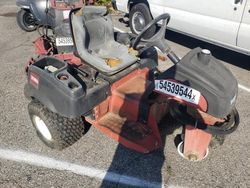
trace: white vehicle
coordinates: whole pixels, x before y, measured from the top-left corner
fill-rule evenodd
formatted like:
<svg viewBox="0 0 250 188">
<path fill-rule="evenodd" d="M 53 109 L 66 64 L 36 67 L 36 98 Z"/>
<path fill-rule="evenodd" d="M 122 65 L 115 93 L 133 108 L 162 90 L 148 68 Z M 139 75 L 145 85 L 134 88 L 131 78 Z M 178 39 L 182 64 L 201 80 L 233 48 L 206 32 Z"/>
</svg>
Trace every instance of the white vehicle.
<svg viewBox="0 0 250 188">
<path fill-rule="evenodd" d="M 137 34 L 154 18 L 163 13 L 168 13 L 171 15 L 171 19 L 168 25 L 169 29 L 194 37 L 205 41 L 249 55 L 250 55 L 250 0 L 140 0 L 112 0 L 113 7 L 124 12 L 129 13 L 129 21 L 132 32 Z M 149 35 L 156 31 L 153 29 Z"/>
</svg>

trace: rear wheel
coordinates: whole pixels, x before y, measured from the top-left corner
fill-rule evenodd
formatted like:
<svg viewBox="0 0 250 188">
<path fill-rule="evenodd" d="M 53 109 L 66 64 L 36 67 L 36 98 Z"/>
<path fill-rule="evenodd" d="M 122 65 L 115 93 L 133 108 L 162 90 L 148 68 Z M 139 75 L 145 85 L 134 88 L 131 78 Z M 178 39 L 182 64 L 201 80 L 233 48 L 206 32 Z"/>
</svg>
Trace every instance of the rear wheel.
<svg viewBox="0 0 250 188">
<path fill-rule="evenodd" d="M 34 15 L 28 10 L 22 9 L 17 13 L 17 23 L 20 28 L 25 31 L 30 32 L 36 30 L 37 27 Z"/>
<path fill-rule="evenodd" d="M 144 3 L 138 3 L 131 8 L 129 15 L 130 28 L 132 32 L 138 35 L 149 22 L 153 19 L 150 12 L 149 7 Z M 155 34 L 156 30 L 156 26 L 154 26 L 148 31 L 147 31 L 143 37 L 143 38 L 147 39 L 151 37 Z"/>
<path fill-rule="evenodd" d="M 31 101 L 28 106 L 28 110 L 32 123 L 36 130 L 38 136 L 48 147 L 61 150 L 73 144 L 77 141 L 87 132 L 88 128 L 84 123 L 83 119 L 81 117 L 73 118 L 68 118 L 61 116 L 58 114 L 51 111 L 37 101 Z"/>
</svg>

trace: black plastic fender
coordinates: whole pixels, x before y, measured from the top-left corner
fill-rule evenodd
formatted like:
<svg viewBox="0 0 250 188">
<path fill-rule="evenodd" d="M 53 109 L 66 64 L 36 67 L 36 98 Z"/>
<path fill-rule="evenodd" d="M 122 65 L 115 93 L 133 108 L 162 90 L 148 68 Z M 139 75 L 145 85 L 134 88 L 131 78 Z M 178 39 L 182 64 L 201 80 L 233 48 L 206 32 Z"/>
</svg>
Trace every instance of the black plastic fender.
<svg viewBox="0 0 250 188">
<path fill-rule="evenodd" d="M 68 68 L 68 64 L 55 58 L 51 57 L 46 57 L 39 60 L 29 67 L 28 74 L 28 81 L 24 89 L 24 93 L 27 98 L 37 100 L 44 105 L 50 110 L 63 116 L 71 118 L 78 117 L 87 113 L 100 103 L 106 99 L 109 93 L 109 83 L 103 80 L 99 81 L 99 84 L 93 83 L 89 88 L 88 84 L 79 78 L 77 78 L 77 75 L 72 75 Z M 58 69 L 54 72 L 49 72 L 46 67 L 52 65 Z M 61 76 L 66 76 L 65 79 L 61 79 L 60 80 Z"/>
<path fill-rule="evenodd" d="M 16 0 L 16 5 L 21 8 L 24 9 L 30 9 L 30 1 L 28 0 Z"/>
<path fill-rule="evenodd" d="M 44 25 L 46 24 L 46 19 L 47 21 L 46 14 L 46 10 L 47 4 L 46 6 L 47 1 L 45 0 L 37 0 L 33 1 L 30 1 L 30 10 L 35 17 L 37 21 L 37 24 Z"/>
<path fill-rule="evenodd" d="M 231 72 L 220 62 L 210 54 L 204 54 L 201 48 L 196 48 L 191 50 L 188 54 L 181 59 L 179 63 L 176 64 L 161 74 L 159 76 L 157 79 L 172 79 L 177 81 L 200 92 L 207 102 L 208 106 L 207 113 L 215 117 L 219 118 L 223 118 L 227 116 L 231 112 L 235 105 L 238 94 L 238 85 L 237 81 Z"/>
</svg>

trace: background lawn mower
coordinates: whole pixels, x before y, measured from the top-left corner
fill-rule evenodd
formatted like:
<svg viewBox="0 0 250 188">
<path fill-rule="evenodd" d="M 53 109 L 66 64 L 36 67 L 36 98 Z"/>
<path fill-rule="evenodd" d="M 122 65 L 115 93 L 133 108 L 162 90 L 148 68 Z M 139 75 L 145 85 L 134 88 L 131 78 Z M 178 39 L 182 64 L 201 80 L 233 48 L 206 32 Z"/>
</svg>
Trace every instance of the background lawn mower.
<svg viewBox="0 0 250 188">
<path fill-rule="evenodd" d="M 199 48 L 195 48 L 181 59 L 170 49 L 165 38 L 166 28 L 170 18 L 168 14 L 161 15 L 147 25 L 137 37 L 131 40 L 130 46 L 123 42 L 131 39 L 130 35 L 122 36 L 127 40 L 115 40 L 111 18 L 107 11 L 106 7 L 88 6 L 79 9 L 72 10 L 69 16 L 75 50 L 68 59 L 66 54 L 61 53 L 44 55 L 30 62 L 27 68 L 28 80 L 24 90 L 26 97 L 31 100 L 28 106 L 29 115 L 40 139 L 50 148 L 63 149 L 71 145 L 80 139 L 92 125 L 123 145 L 136 151 L 146 153 L 156 150 L 162 146 L 158 125 L 164 116 L 169 113 L 183 125 L 183 140 L 178 147 L 179 153 L 188 160 L 197 161 L 204 159 L 208 153 L 208 148 L 212 135 L 224 135 L 233 132 L 239 124 L 239 116 L 235 107 L 238 91 L 237 81 L 229 70 L 212 56 L 210 51 Z M 154 47 L 165 53 L 174 65 L 163 72 L 158 70 L 157 52 Z M 143 35 L 158 22 L 163 24 L 157 33 L 149 39 L 143 39 Z"/>
<path fill-rule="evenodd" d="M 69 11 L 74 8 L 82 7 L 83 3 L 83 0 L 16 0 L 16 5 L 21 8 L 20 9 L 17 14 L 17 22 L 20 28 L 28 32 L 36 30 L 38 26 L 46 26 L 51 28 L 55 28 L 56 26 L 55 18 L 60 19 L 60 18 L 67 19 Z M 86 4 L 93 4 L 95 0 L 90 0 L 86 2 L 88 3 Z"/>
<path fill-rule="evenodd" d="M 79 8 L 84 5 L 83 0 L 17 0 L 15 4 L 21 8 L 17 14 L 17 22 L 20 28 L 26 31 L 33 31 L 37 29 L 41 37 L 36 40 L 35 43 L 37 49 L 39 49 L 35 52 L 39 55 L 43 55 L 59 53 L 64 53 L 73 52 L 73 43 L 70 30 L 69 21 L 69 14 L 71 9 Z M 90 0 L 86 1 L 87 5 L 95 3 L 94 0 Z"/>
</svg>

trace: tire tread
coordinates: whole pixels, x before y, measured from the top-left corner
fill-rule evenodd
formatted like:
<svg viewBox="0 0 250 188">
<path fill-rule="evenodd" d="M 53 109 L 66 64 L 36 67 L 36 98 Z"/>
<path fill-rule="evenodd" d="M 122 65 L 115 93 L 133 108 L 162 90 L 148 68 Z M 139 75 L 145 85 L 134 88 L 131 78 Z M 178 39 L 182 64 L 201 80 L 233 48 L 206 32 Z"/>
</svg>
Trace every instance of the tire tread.
<svg viewBox="0 0 250 188">
<path fill-rule="evenodd" d="M 82 117 L 70 118 L 65 117 L 61 116 L 58 114 L 51 111 L 44 106 L 39 102 L 34 100 L 29 103 L 28 108 L 31 120 L 32 122 L 32 115 L 36 115 L 42 119 L 45 123 L 50 131 L 53 139 L 50 141 L 47 140 L 37 131 L 39 138 L 48 146 L 54 149 L 58 149 L 60 150 L 70 146 L 80 139 L 86 132 L 86 128 L 83 120 Z M 35 128 L 33 121 L 32 123 Z"/>
</svg>

